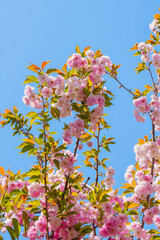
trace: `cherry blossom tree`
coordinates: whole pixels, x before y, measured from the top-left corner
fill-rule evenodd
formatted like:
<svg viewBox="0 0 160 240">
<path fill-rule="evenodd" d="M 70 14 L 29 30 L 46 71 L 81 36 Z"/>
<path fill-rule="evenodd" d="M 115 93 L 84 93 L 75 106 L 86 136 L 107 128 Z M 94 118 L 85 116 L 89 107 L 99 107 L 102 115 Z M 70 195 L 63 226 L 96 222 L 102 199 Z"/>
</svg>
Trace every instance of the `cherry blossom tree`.
<svg viewBox="0 0 160 240">
<path fill-rule="evenodd" d="M 21 152 L 35 157 L 35 163 L 30 170 L 24 173 L 20 171 L 14 173 L 10 170 L 5 170 L 0 166 L 0 219 L 0 230 L 3 234 L 8 231 L 12 240 L 19 239 L 20 235 L 31 240 L 40 239 L 78 240 L 82 239 L 95 240 L 106 239 L 111 240 L 116 239 L 120 240 L 143 239 L 160 239 L 160 139 L 158 135 L 160 128 L 160 53 L 156 50 L 160 42 L 160 14 L 156 14 L 150 28 L 152 32 L 149 40 L 135 44 L 131 50 L 136 50 L 135 56 L 141 55 L 141 61 L 136 69 L 137 73 L 148 71 L 152 84 L 144 86 L 144 92 L 137 89 L 131 91 L 119 81 L 117 72 L 120 65 L 113 64 L 109 57 L 102 54 L 100 50 L 95 52 L 88 46 L 81 52 L 77 45 L 75 53 L 69 57 L 67 62 L 61 69 L 51 68 L 44 70 L 50 61 L 42 62 L 41 67 L 32 64 L 27 68 L 35 74 L 27 77 L 24 82 L 25 86 L 23 100 L 24 104 L 33 109 L 25 116 L 20 113 L 17 107 L 5 110 L 1 115 L 2 119 L 1 126 L 10 125 L 13 131 L 13 135 L 22 135 L 24 139 L 18 148 Z M 105 108 L 112 106 L 113 93 L 107 87 L 105 76 L 113 78 L 121 89 L 125 90 L 133 98 L 134 112 L 135 119 L 139 122 L 144 123 L 147 116 L 150 120 L 151 128 L 144 139 L 140 139 L 134 148 L 136 159 L 135 165 L 129 165 L 124 176 L 126 181 L 120 189 L 124 191 L 119 194 L 119 189 L 114 189 L 114 169 L 106 164 L 107 159 L 107 151 L 110 151 L 110 144 L 114 144 L 113 137 L 106 138 L 105 130 L 111 128 L 106 121 Z M 94 172 L 94 179 L 84 177 L 77 164 L 78 153 L 82 153 L 84 159 L 83 164 Z M 64 125 L 62 136 L 54 137 L 58 132 L 56 128 L 56 121 L 62 121 Z"/>
</svg>

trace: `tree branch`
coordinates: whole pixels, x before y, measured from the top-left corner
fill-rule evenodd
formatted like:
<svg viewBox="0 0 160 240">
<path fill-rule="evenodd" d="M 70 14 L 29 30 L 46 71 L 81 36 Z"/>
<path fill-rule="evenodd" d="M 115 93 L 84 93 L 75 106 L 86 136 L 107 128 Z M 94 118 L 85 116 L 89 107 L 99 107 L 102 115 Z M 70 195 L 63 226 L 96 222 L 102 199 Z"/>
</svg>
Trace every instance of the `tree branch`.
<svg viewBox="0 0 160 240">
<path fill-rule="evenodd" d="M 107 72 L 105 73 L 112 77 L 119 83 L 120 87 L 122 87 L 123 88 L 131 94 L 132 94 L 133 97 L 135 97 L 135 94 L 130 90 L 125 87 L 117 78 L 117 77 L 112 75 Z"/>
<path fill-rule="evenodd" d="M 43 120 L 44 139 L 44 152 L 45 168 L 45 175 L 44 179 L 45 183 L 45 207 L 46 217 L 47 225 L 46 232 L 47 230 L 46 236 L 46 240 L 49 240 L 49 229 L 48 224 L 49 220 L 48 209 L 48 204 L 47 189 L 47 162 L 46 147 L 46 134 L 45 123 Z M 43 115 L 45 111 L 45 106 L 44 97 L 43 99 Z"/>
<path fill-rule="evenodd" d="M 96 160 L 96 174 L 95 187 L 96 185 L 97 187 L 99 174 L 98 171 L 99 164 L 98 153 L 95 160 Z M 98 130 L 97 141 L 97 151 L 99 151 L 99 144 L 100 130 L 100 124 L 98 121 L 98 128 L 97 132 Z"/>
</svg>

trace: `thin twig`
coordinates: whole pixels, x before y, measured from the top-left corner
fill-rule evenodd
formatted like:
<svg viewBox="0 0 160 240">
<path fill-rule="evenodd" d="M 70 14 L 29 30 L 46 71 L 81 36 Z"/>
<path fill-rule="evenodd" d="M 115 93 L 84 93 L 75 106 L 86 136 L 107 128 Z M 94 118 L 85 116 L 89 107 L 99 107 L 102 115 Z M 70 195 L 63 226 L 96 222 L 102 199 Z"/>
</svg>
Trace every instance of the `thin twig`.
<svg viewBox="0 0 160 240">
<path fill-rule="evenodd" d="M 113 76 L 107 72 L 105 73 L 108 74 L 110 76 L 111 76 L 119 83 L 120 87 L 122 87 L 123 88 L 131 94 L 132 94 L 133 97 L 135 97 L 135 95 L 132 91 L 128 89 L 118 80 L 116 76 Z"/>
<path fill-rule="evenodd" d="M 98 180 L 99 175 L 98 168 L 99 164 L 98 153 L 95 160 L 96 160 L 96 175 L 95 186 L 97 186 L 98 182 Z M 100 130 L 100 124 L 98 121 L 98 128 L 97 132 L 98 130 L 97 141 L 97 151 L 99 151 L 99 144 Z"/>
<path fill-rule="evenodd" d="M 155 89 L 155 93 L 157 97 L 157 92 L 158 94 L 157 90 L 153 77 L 150 67 L 150 63 L 149 66 L 149 68 L 148 69 L 150 73 L 151 78 Z"/>
<path fill-rule="evenodd" d="M 66 181 L 63 193 L 61 199 L 63 200 L 66 192 L 68 188 L 68 183 L 70 175 L 70 173 L 67 177 L 66 175 Z M 77 137 L 76 144 L 74 151 L 74 158 L 76 155 L 79 143 L 79 137 L 78 139 Z"/>
<path fill-rule="evenodd" d="M 45 150 L 46 142 L 46 134 L 45 123 L 43 120 L 44 139 L 44 152 L 45 168 L 45 175 L 44 179 L 45 183 L 45 206 L 46 216 L 47 226 L 46 230 L 47 230 L 46 236 L 46 240 L 49 240 L 49 229 L 48 224 L 49 220 L 48 217 L 49 219 L 48 212 L 48 204 L 47 189 L 47 158 Z M 43 115 L 45 111 L 45 106 L 44 99 L 43 97 Z"/>
<path fill-rule="evenodd" d="M 87 183 L 90 179 L 90 177 L 88 177 L 82 188 L 83 190 L 87 184 Z M 81 190 L 77 191 L 77 193 L 81 192 L 79 191 Z"/>
</svg>

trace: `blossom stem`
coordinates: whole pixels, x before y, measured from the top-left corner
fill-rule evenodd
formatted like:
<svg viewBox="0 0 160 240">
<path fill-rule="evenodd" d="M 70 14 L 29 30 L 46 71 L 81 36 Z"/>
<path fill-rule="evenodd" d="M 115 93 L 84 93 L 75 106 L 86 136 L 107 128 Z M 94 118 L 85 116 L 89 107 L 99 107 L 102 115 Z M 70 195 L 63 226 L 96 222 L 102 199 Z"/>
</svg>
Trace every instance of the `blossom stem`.
<svg viewBox="0 0 160 240">
<path fill-rule="evenodd" d="M 47 224 L 46 231 L 47 231 L 46 236 L 46 240 L 49 240 L 49 229 L 48 224 L 49 220 L 48 211 L 48 205 L 47 190 L 47 162 L 46 147 L 46 133 L 45 122 L 43 119 L 43 123 L 44 137 L 44 152 L 45 168 L 45 174 L 44 178 L 45 186 L 45 204 L 46 220 Z M 45 106 L 44 97 L 43 99 L 43 115 L 45 111 Z"/>
<path fill-rule="evenodd" d="M 70 173 L 67 177 L 66 175 L 66 181 L 63 193 L 61 199 L 63 200 L 68 186 L 68 180 L 69 182 Z M 76 156 L 77 151 L 79 143 L 79 138 L 77 138 L 76 143 L 76 145 L 74 151 L 74 156 Z"/>
<path fill-rule="evenodd" d="M 149 65 L 148 69 L 150 73 L 151 78 L 154 86 L 155 92 L 156 97 L 157 95 L 157 90 L 153 77 L 150 67 L 150 62 Z"/>
<path fill-rule="evenodd" d="M 97 186 L 98 182 L 99 173 L 98 170 L 99 164 L 98 155 L 97 153 L 96 160 L 96 175 L 95 186 Z M 97 151 L 99 151 L 99 144 L 100 130 L 100 124 L 98 121 L 98 126 L 97 130 L 98 128 L 97 132 L 98 130 L 97 141 Z"/>
</svg>

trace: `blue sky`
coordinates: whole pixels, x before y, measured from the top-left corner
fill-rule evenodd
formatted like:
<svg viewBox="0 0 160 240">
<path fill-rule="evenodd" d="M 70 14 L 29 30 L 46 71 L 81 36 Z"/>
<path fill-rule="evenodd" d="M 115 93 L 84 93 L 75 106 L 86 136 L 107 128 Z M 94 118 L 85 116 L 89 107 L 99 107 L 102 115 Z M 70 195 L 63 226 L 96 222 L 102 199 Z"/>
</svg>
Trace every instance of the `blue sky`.
<svg viewBox="0 0 160 240">
<path fill-rule="evenodd" d="M 57 0 L 34 0 L 20 1 L 22 0 L 10 1 L 1 1 L 1 9 L 0 22 L 1 36 L 0 40 L 1 52 L 0 64 L 1 68 L 0 93 L 0 112 L 7 108 L 17 105 L 21 112 L 24 114 L 31 110 L 22 103 L 22 99 L 24 87 L 21 83 L 25 80 L 25 76 L 31 74 L 25 66 L 33 63 L 39 65 L 42 61 L 49 60 L 53 60 L 49 67 L 61 68 L 74 51 L 77 43 L 81 49 L 87 46 L 91 46 L 94 51 L 101 49 L 104 54 L 110 56 L 111 60 L 117 64 L 122 64 L 119 73 L 119 78 L 122 83 L 130 89 L 137 88 L 142 90 L 144 85 L 150 82 L 149 76 L 143 73 L 137 76 L 134 70 L 140 58 L 132 58 L 133 52 L 128 50 L 137 42 L 146 41 L 149 37 L 150 31 L 148 25 L 152 22 L 154 14 L 158 12 L 159 4 L 159 0 L 136 0 L 132 1 L 124 0 L 121 1 L 117 0 L 112 1 L 102 0 L 97 1 L 93 0 L 71 0 L 67 1 Z M 117 84 L 113 79 L 108 79 L 106 87 L 115 94 L 114 105 L 108 111 L 109 115 L 105 120 L 113 127 L 107 134 L 108 137 L 115 137 L 117 144 L 113 145 L 111 154 L 106 153 L 106 157 L 112 157 L 106 164 L 114 166 L 116 173 L 116 177 L 117 182 L 116 187 L 119 187 L 124 180 L 123 176 L 127 166 L 135 163 L 135 158 L 133 150 L 133 146 L 137 143 L 138 139 L 150 133 L 151 125 L 147 120 L 145 124 L 137 123 L 133 116 L 133 111 L 132 100 L 130 95 L 122 89 L 119 89 Z M 10 127 L 0 129 L 0 137 L 1 141 L 0 148 L 1 153 L 0 160 L 0 166 L 2 166 L 7 170 L 9 166 L 14 171 L 21 169 L 24 171 L 30 168 L 33 164 L 33 159 L 26 158 L 26 155 L 20 155 L 15 147 L 19 145 L 20 141 L 18 137 L 12 137 Z"/>
</svg>

